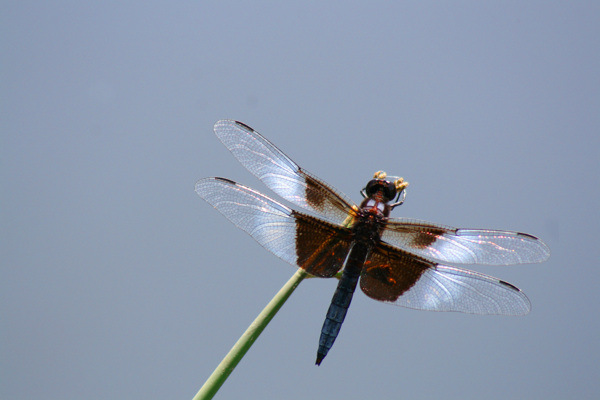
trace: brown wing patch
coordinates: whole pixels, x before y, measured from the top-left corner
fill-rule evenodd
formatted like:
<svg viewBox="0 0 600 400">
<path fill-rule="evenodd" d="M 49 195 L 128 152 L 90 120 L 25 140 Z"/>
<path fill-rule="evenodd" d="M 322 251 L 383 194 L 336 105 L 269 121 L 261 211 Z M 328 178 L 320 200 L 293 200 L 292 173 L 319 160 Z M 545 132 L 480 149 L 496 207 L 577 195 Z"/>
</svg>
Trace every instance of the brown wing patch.
<svg viewBox="0 0 600 400">
<path fill-rule="evenodd" d="M 297 265 L 313 275 L 320 277 L 331 277 L 337 273 L 342 267 L 349 251 L 352 239 L 350 230 L 342 228 L 310 216 L 293 211 L 292 214 L 296 221 L 296 245 Z"/>
<path fill-rule="evenodd" d="M 307 173 L 299 168 L 299 172 L 303 177 L 306 183 L 305 194 L 307 204 L 311 206 L 314 209 L 324 214 L 329 210 L 337 210 L 341 215 L 345 214 L 352 213 L 352 205 L 347 203 L 333 189 L 323 182 Z"/>
<path fill-rule="evenodd" d="M 423 249 L 426 248 L 436 241 L 436 240 L 447 231 L 434 227 L 427 227 L 427 229 L 419 232 L 415 233 L 411 243 L 412 246 Z"/>
<path fill-rule="evenodd" d="M 386 230 L 386 234 L 392 239 L 396 239 L 397 242 L 416 249 L 424 249 L 433 244 L 440 237 L 451 232 L 456 231 L 456 229 L 439 225 L 438 226 L 420 222 L 415 222 L 407 221 L 397 222 L 392 220 L 387 223 Z"/>
<path fill-rule="evenodd" d="M 322 193 L 322 187 L 319 182 L 314 179 L 309 175 L 305 175 L 304 177 L 307 186 L 305 191 L 307 203 L 311 205 L 315 209 L 321 211 L 326 198 Z"/>
<path fill-rule="evenodd" d="M 386 245 L 380 244 L 371 253 L 366 261 L 362 271 L 360 284 L 361 288 L 366 295 L 374 299 L 382 301 L 393 302 L 397 300 L 400 296 L 411 288 L 420 278 L 424 271 L 435 266 L 433 263 L 400 250 Z"/>
</svg>

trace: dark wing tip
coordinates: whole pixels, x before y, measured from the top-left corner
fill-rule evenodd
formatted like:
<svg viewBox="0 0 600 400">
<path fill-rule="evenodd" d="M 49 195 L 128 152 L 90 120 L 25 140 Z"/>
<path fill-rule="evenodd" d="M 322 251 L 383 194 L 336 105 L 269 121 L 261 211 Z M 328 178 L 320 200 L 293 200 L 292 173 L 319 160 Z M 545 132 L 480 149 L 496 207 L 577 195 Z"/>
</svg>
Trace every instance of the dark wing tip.
<svg viewBox="0 0 600 400">
<path fill-rule="evenodd" d="M 549 246 L 536 236 L 529 234 L 521 232 L 517 232 L 517 236 L 521 237 L 532 242 L 536 243 L 539 248 L 538 250 L 539 254 L 539 261 L 542 262 L 547 260 L 550 256 L 550 250 Z"/>
<path fill-rule="evenodd" d="M 230 184 L 234 185 L 238 184 L 236 182 L 227 178 L 217 177 L 215 177 L 214 180 L 217 180 L 226 182 Z"/>
<path fill-rule="evenodd" d="M 250 131 L 254 132 L 254 129 L 247 125 L 241 122 L 236 120 L 235 123 L 245 129 Z"/>
<path fill-rule="evenodd" d="M 221 130 L 221 126 L 225 126 L 230 127 L 236 125 L 240 128 L 251 132 L 255 132 L 255 130 L 246 124 L 240 121 L 229 119 L 221 119 L 223 120 L 219 120 L 214 124 L 214 128 L 215 132 Z"/>
<path fill-rule="evenodd" d="M 526 315 L 530 312 L 531 308 L 531 304 L 521 289 L 510 283 L 503 280 L 498 280 L 499 283 L 514 291 L 523 295 L 524 307 L 521 312 L 515 313 L 509 315 L 520 316 Z"/>
<path fill-rule="evenodd" d="M 508 288 L 512 289 L 517 292 L 522 292 L 519 288 L 512 284 L 508 282 L 501 280 L 499 280 L 499 283 L 503 285 L 508 287 Z"/>
</svg>

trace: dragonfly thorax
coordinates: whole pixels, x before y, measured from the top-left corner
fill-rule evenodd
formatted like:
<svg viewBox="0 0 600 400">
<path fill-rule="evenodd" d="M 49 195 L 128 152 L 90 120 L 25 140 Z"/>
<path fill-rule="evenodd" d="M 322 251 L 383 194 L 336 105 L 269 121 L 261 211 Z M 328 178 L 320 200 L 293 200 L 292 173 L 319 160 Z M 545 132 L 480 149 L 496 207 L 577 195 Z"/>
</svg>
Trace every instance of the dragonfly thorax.
<svg viewBox="0 0 600 400">
<path fill-rule="evenodd" d="M 388 217 L 391 209 L 387 203 L 387 201 L 383 201 L 379 196 L 372 196 L 374 197 L 369 197 L 363 200 L 360 207 L 364 215 L 371 215 L 377 218 L 384 218 Z"/>
</svg>

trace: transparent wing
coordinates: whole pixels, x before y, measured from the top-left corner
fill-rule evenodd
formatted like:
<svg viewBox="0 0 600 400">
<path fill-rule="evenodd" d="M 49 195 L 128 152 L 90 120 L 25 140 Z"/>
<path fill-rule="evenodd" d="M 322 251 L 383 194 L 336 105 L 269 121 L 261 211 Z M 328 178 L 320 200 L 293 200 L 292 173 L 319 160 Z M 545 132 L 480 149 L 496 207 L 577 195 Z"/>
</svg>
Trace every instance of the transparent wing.
<svg viewBox="0 0 600 400">
<path fill-rule="evenodd" d="M 342 224 L 351 212 L 353 203 L 340 192 L 303 170 L 299 166 L 259 133 L 241 122 L 230 120 L 221 120 L 216 123 L 214 127 L 215 134 L 240 162 L 245 167 L 253 174 L 263 181 L 268 187 L 283 198 L 303 208 L 316 212 L 332 222 Z"/>
<path fill-rule="evenodd" d="M 459 229 L 427 222 L 407 219 L 390 219 L 386 226 L 381 238 L 385 242 L 422 257 L 453 263 L 470 264 L 504 265 L 542 262 L 549 257 L 550 251 L 546 244 L 536 237 L 524 233 L 494 230 L 472 229 Z"/>
<path fill-rule="evenodd" d="M 249 188 L 224 178 L 206 178 L 197 182 L 196 189 L 197 194 L 214 207 L 239 228 L 245 231 L 267 250 L 291 264 L 302 268 L 313 275 L 321 277 L 330 277 L 340 270 L 350 248 L 351 238 L 348 230 L 310 216 L 295 211 Z"/>
<path fill-rule="evenodd" d="M 431 311 L 453 311 L 476 314 L 515 315 L 526 315 L 530 309 L 530 302 L 523 292 L 513 285 L 493 277 L 454 267 L 445 266 L 436 264 L 386 245 L 380 245 L 371 254 L 361 275 L 361 288 L 366 295 L 377 300 L 383 301 L 410 308 Z"/>
</svg>

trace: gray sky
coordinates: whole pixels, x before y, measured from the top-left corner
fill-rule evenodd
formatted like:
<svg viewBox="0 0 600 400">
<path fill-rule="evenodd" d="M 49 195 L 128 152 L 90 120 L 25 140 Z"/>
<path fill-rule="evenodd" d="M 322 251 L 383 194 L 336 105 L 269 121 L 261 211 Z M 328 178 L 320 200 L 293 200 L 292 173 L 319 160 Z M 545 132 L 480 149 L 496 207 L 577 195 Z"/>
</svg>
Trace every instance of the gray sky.
<svg viewBox="0 0 600 400">
<path fill-rule="evenodd" d="M 492 317 L 413 311 L 376 302 L 357 292 L 338 340 L 320 368 L 314 366 L 319 332 L 337 281 L 312 279 L 302 283 L 222 388 L 216 398 L 356 399 L 481 398 L 594 398 L 600 396 L 599 246 L 600 42 L 598 2 L 370 2 L 366 5 L 338 2 L 293 4 L 276 2 L 104 2 L 96 4 L 77 2 L 4 2 L 1 17 L 0 269 L 0 398 L 9 399 L 191 398 L 251 321 L 295 271 L 238 230 L 194 193 L 196 179 L 222 175 L 271 194 L 228 153 L 211 131 L 215 121 L 226 117 L 240 120 L 257 129 L 302 166 L 358 201 L 360 190 L 376 169 L 403 176 L 411 183 L 405 204 L 392 214 L 457 226 L 517 230 L 541 237 L 553 250 L 549 262 L 537 265 L 472 268 L 516 284 L 531 298 L 532 312 L 526 317 Z"/>
</svg>

